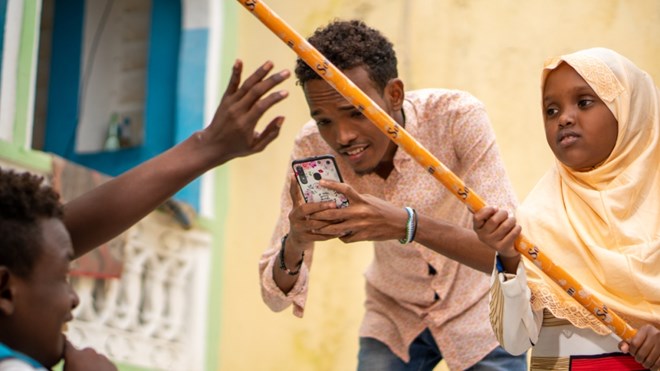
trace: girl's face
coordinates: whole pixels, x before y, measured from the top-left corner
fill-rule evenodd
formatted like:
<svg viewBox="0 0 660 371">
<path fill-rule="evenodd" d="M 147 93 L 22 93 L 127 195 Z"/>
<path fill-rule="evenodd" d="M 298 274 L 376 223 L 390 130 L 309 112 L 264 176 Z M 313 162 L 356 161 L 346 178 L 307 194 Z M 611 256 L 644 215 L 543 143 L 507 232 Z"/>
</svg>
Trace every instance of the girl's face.
<svg viewBox="0 0 660 371">
<path fill-rule="evenodd" d="M 547 141 L 556 158 L 565 165 L 576 171 L 588 171 L 596 167 L 607 159 L 614 147 L 618 136 L 618 122 L 606 105 L 597 95 L 584 79 L 567 63 L 561 63 L 558 67 L 551 71 L 547 77 L 543 92 L 543 114 Z"/>
</svg>

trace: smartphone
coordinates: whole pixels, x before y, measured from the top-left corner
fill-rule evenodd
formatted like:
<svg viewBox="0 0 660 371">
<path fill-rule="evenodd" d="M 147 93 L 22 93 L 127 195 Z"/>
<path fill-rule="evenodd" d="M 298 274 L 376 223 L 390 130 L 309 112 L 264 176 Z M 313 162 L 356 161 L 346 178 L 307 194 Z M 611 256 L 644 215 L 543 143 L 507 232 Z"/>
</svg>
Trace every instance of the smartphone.
<svg viewBox="0 0 660 371">
<path fill-rule="evenodd" d="M 292 166 L 298 184 L 306 203 L 315 202 L 324 202 L 334 200 L 338 208 L 347 207 L 349 203 L 347 198 L 341 193 L 322 187 L 318 184 L 321 179 L 333 180 L 339 182 L 343 181 L 333 155 L 328 154 L 326 155 L 316 156 L 307 158 L 294 160 Z"/>
</svg>

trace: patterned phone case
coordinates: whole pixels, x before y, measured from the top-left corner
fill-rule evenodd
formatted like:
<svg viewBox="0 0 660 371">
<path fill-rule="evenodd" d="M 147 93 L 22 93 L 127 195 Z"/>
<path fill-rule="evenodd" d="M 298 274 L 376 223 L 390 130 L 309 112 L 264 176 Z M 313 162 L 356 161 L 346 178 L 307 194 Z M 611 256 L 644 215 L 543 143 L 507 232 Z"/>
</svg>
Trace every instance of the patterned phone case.
<svg viewBox="0 0 660 371">
<path fill-rule="evenodd" d="M 322 202 L 334 200 L 338 208 L 348 207 L 348 199 L 342 194 L 326 188 L 319 186 L 318 182 L 322 179 L 326 179 L 343 182 L 333 155 L 323 155 L 302 159 L 292 161 L 292 167 L 296 175 L 296 179 L 303 196 L 307 203 L 314 202 Z"/>
</svg>

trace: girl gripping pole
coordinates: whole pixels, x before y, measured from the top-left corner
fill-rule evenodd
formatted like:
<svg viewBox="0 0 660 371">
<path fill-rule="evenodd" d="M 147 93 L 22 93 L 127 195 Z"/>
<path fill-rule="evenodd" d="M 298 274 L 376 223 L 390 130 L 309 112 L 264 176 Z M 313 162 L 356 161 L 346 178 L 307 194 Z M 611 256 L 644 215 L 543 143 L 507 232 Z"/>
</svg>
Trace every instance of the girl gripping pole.
<svg viewBox="0 0 660 371">
<path fill-rule="evenodd" d="M 660 97 L 652 78 L 626 58 L 609 49 L 595 48 L 566 55 L 548 62 L 543 71 L 543 114 L 547 141 L 558 161 L 545 175 L 530 193 L 520 207 L 516 219 L 492 207 L 486 207 L 474 214 L 474 227 L 481 240 L 497 250 L 501 264 L 491 291 L 491 321 L 502 346 L 511 353 L 521 353 L 533 346 L 532 369 L 605 369 L 609 370 L 650 368 L 657 371 L 660 367 L 660 220 Z M 512 243 L 522 228 L 525 233 L 543 244 L 545 253 L 602 301 L 607 310 L 614 310 L 640 330 L 630 339 L 620 342 L 591 313 L 577 305 L 533 264 L 522 263 Z M 619 350 L 635 357 L 624 356 Z"/>
</svg>

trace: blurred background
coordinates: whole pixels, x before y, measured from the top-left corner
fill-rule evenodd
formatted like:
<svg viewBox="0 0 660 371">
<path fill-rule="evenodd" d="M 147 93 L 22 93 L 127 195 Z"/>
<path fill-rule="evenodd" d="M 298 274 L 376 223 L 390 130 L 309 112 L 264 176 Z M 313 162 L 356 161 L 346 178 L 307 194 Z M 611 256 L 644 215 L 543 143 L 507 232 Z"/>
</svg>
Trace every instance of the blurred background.
<svg viewBox="0 0 660 371">
<path fill-rule="evenodd" d="M 244 60 L 244 77 L 268 59 L 274 62 L 276 69 L 293 69 L 296 54 L 234 0 L 0 0 L 2 75 L 0 82 L 0 159 L 5 164 L 47 174 L 59 173 L 52 156 L 93 173 L 116 175 L 173 145 L 208 123 L 223 92 L 235 58 Z M 187 271 L 175 272 L 187 286 L 171 291 L 172 281 L 163 282 L 164 292 L 187 305 L 157 312 L 166 317 L 178 312 L 178 333 L 161 334 L 138 315 L 154 308 L 136 303 L 136 320 L 122 327 L 99 314 L 98 305 L 72 325 L 80 342 L 99 346 L 126 370 L 159 369 L 186 370 L 352 370 L 357 365 L 358 329 L 363 314 L 364 282 L 362 275 L 372 256 L 371 243 L 326 242 L 317 246 L 304 319 L 294 317 L 290 309 L 274 314 L 261 302 L 257 263 L 268 244 L 278 213 L 283 181 L 290 170 L 289 155 L 295 135 L 310 116 L 301 90 L 293 77 L 281 85 L 291 96 L 268 112 L 260 124 L 259 129 L 277 115 L 287 116 L 279 138 L 261 154 L 236 160 L 212 172 L 177 195 L 175 205 L 143 223 L 142 232 L 157 223 L 159 230 L 151 233 L 170 236 L 148 240 L 159 252 L 166 239 L 192 240 L 178 257 L 195 256 Z M 304 37 L 334 19 L 360 19 L 384 33 L 393 43 L 399 59 L 399 73 L 407 90 L 438 87 L 466 90 L 484 102 L 490 116 L 505 163 L 520 201 L 554 161 L 543 134 L 540 104 L 540 75 L 544 59 L 598 45 L 619 51 L 660 82 L 660 0 L 498 0 L 318 0 L 314 1 L 272 0 L 266 4 Z M 125 273 L 109 282 L 88 281 L 90 302 L 99 301 L 117 281 L 121 292 L 137 284 L 127 281 Z M 125 265 L 138 250 L 128 247 L 135 238 L 130 235 L 123 240 Z M 98 329 L 101 321 L 107 337 L 92 338 L 90 328 Z M 123 294 L 111 297 L 120 307 L 128 302 Z M 141 286 L 146 298 L 152 292 L 143 278 Z M 129 349 L 144 349 L 136 355 Z"/>
</svg>

